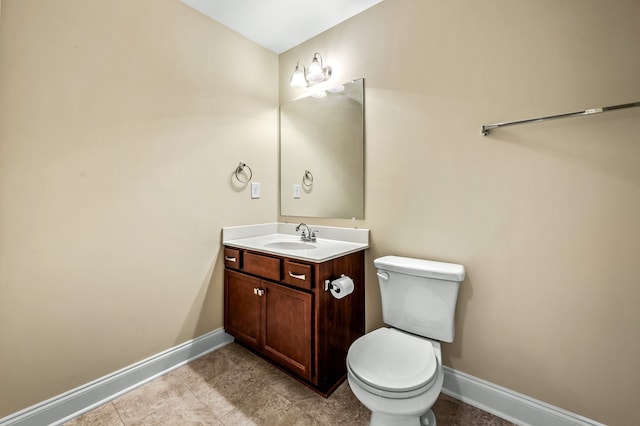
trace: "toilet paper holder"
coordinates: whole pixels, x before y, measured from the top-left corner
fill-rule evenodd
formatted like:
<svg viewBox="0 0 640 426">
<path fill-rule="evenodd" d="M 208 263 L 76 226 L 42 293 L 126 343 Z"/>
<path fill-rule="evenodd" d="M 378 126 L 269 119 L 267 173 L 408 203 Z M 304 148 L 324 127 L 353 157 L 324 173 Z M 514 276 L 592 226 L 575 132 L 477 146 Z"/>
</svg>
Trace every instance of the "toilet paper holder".
<svg viewBox="0 0 640 426">
<path fill-rule="evenodd" d="M 333 280 L 328 280 L 328 279 L 324 281 L 324 291 L 329 291 L 333 289 L 334 289 Z M 347 276 L 345 274 L 341 274 L 340 278 Z M 336 287 L 336 291 L 338 292 L 340 291 L 339 288 Z"/>
</svg>

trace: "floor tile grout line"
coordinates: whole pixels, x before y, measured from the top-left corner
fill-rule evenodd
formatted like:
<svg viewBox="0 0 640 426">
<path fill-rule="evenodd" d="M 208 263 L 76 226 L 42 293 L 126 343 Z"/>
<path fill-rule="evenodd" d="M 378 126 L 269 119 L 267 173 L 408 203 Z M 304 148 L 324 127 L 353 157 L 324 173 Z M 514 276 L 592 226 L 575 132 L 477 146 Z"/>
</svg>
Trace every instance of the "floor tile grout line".
<svg viewBox="0 0 640 426">
<path fill-rule="evenodd" d="M 126 426 L 126 425 L 120 414 L 120 413 L 115 405 L 113 401 L 110 401 L 109 403 L 112 407 L 119 419 L 122 426 Z"/>
</svg>

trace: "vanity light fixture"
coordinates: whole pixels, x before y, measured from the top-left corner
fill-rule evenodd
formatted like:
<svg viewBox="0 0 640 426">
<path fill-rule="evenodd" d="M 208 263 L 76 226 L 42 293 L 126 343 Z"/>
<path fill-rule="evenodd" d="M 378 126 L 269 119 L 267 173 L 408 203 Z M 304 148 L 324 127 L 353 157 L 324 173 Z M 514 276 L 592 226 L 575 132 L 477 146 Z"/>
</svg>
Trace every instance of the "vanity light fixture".
<svg viewBox="0 0 640 426">
<path fill-rule="evenodd" d="M 313 57 L 308 69 L 303 66 L 301 68 L 298 60 L 296 66 L 290 80 L 290 86 L 296 88 L 304 88 L 327 80 L 331 77 L 332 69 L 330 66 L 323 66 L 323 60 L 320 53 L 316 52 Z"/>
<path fill-rule="evenodd" d="M 301 70 L 298 61 L 295 68 L 290 80 L 290 86 L 296 88 L 305 88 L 308 84 L 305 78 L 305 72 L 304 65 Z"/>
<path fill-rule="evenodd" d="M 306 78 L 309 84 L 314 84 L 322 82 L 328 80 L 331 76 L 332 70 L 330 66 L 323 67 L 322 57 L 317 51 L 313 57 L 306 74 Z"/>
</svg>

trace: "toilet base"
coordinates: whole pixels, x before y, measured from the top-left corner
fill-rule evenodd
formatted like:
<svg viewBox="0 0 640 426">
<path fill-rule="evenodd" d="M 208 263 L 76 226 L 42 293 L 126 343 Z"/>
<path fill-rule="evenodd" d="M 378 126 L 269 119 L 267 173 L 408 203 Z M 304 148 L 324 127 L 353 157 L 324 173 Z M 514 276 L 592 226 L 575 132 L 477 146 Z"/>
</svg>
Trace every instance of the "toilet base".
<svg viewBox="0 0 640 426">
<path fill-rule="evenodd" d="M 370 422 L 370 426 L 437 426 L 435 415 L 431 409 L 427 413 L 420 417 L 410 416 L 404 416 L 390 415 L 383 413 L 376 413 L 372 412 Z"/>
<path fill-rule="evenodd" d="M 429 409 L 429 410 L 425 415 L 421 416 L 420 421 L 421 421 L 421 425 L 426 426 L 437 426 L 437 423 L 435 415 L 432 410 L 433 409 Z"/>
</svg>

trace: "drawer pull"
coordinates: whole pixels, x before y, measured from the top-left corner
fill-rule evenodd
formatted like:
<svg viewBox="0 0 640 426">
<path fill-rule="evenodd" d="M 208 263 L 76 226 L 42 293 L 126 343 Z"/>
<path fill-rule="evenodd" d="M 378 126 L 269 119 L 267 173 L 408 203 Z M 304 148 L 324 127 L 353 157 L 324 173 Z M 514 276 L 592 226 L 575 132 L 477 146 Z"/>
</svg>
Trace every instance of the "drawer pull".
<svg viewBox="0 0 640 426">
<path fill-rule="evenodd" d="M 304 274 L 295 274 L 290 271 L 289 272 L 289 276 L 296 279 L 302 280 L 306 280 L 306 275 Z"/>
<path fill-rule="evenodd" d="M 234 262 L 236 262 L 236 258 L 234 257 L 225 256 L 225 261 Z"/>
</svg>

